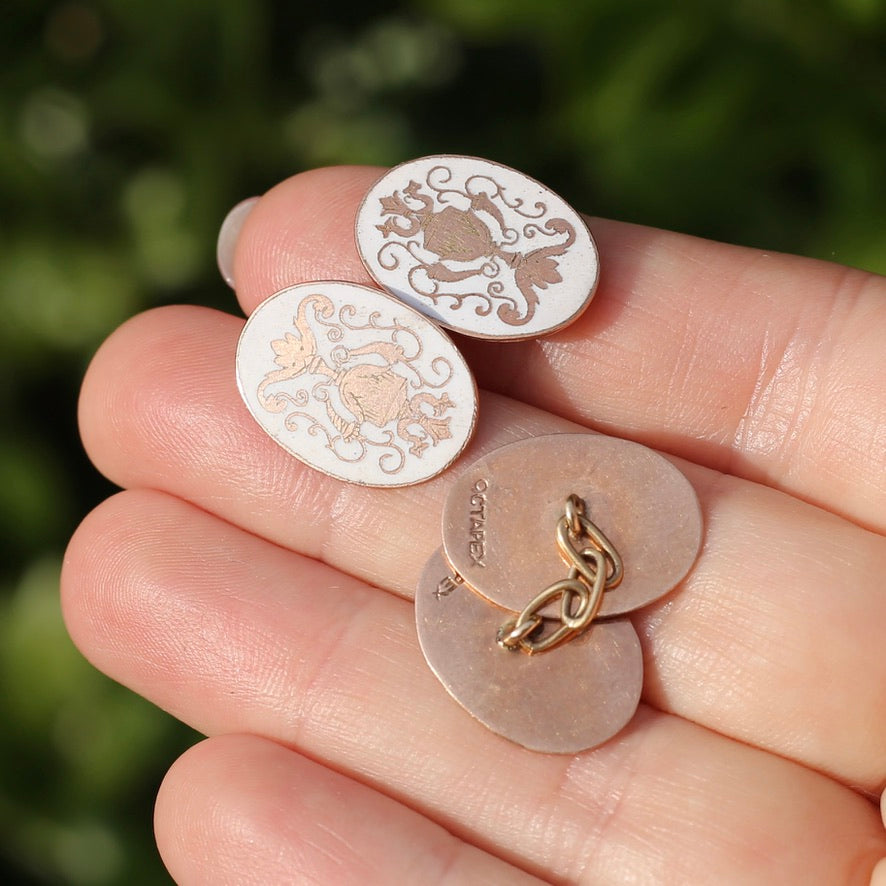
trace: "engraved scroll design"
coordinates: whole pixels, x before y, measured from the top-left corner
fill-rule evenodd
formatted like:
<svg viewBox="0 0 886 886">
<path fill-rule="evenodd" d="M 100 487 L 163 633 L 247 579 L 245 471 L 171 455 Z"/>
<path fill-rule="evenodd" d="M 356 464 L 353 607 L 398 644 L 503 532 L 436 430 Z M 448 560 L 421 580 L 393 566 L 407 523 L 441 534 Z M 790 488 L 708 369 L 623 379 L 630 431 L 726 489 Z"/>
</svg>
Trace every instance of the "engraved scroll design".
<svg viewBox="0 0 886 886">
<path fill-rule="evenodd" d="M 406 279 L 415 293 L 437 304 L 449 300 L 447 308 L 456 311 L 468 300 L 476 301 L 475 314 L 487 317 L 494 309 L 500 321 L 516 328 L 529 322 L 535 314 L 541 291 L 562 281 L 557 259 L 568 251 L 576 239 L 575 227 L 563 218 L 547 218 L 547 204 L 539 201 L 528 207 L 521 197 L 510 197 L 504 187 L 488 175 L 470 175 L 461 187 L 457 187 L 452 170 L 441 164 L 428 171 L 424 182 L 410 181 L 407 186 L 379 199 L 384 223 L 375 226 L 387 241 L 380 249 L 376 259 L 386 271 L 408 266 Z M 459 292 L 445 287 L 452 284 L 479 277 L 477 291 Z M 516 248 L 536 239 L 546 244 L 533 249 Z M 509 274 L 523 299 L 514 298 L 514 287 L 507 283 Z"/>
<path fill-rule="evenodd" d="M 377 311 L 358 324 L 354 305 L 344 305 L 336 312 L 332 301 L 323 294 L 311 294 L 300 300 L 293 322 L 297 335 L 287 330 L 282 338 L 269 342 L 278 368 L 268 372 L 258 386 L 257 397 L 263 408 L 272 413 L 285 413 L 284 424 L 288 431 L 324 437 L 325 446 L 342 462 L 357 463 L 376 454 L 378 468 L 393 476 L 404 468 L 408 453 L 420 459 L 427 448 L 451 437 L 450 417 L 444 414 L 456 406 L 444 390 L 439 396 L 432 392 L 442 390 L 453 376 L 453 365 L 441 355 L 429 362 L 430 379 L 416 364 L 424 349 L 421 340 L 411 329 L 394 320 L 385 325 Z M 346 335 L 349 341 L 363 341 L 357 347 L 345 347 L 342 343 Z M 279 386 L 298 380 L 298 385 Z"/>
</svg>

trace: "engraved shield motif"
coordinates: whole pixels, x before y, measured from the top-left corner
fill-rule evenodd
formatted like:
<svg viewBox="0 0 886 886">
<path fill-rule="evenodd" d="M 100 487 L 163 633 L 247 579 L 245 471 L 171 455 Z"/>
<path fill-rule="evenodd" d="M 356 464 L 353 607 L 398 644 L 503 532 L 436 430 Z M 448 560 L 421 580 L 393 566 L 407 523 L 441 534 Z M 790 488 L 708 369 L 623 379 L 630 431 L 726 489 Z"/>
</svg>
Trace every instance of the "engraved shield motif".
<svg viewBox="0 0 886 886">
<path fill-rule="evenodd" d="M 377 290 L 340 281 L 298 285 L 273 295 L 258 307 L 243 328 L 237 352 L 237 375 L 240 392 L 253 417 L 274 440 L 300 460 L 334 477 L 363 485 L 400 486 L 425 481 L 446 468 L 459 455 L 471 436 L 476 418 L 476 388 L 465 362 L 448 337 L 420 314 Z"/>
<path fill-rule="evenodd" d="M 600 271 L 595 244 L 583 219 L 557 195 L 534 180 L 508 167 L 476 158 L 444 155 L 427 157 L 405 163 L 389 171 L 370 190 L 359 209 L 356 222 L 356 241 L 362 258 L 371 275 L 392 294 L 446 327 L 477 337 L 511 339 L 533 337 L 559 329 L 577 318 L 592 298 Z"/>
</svg>

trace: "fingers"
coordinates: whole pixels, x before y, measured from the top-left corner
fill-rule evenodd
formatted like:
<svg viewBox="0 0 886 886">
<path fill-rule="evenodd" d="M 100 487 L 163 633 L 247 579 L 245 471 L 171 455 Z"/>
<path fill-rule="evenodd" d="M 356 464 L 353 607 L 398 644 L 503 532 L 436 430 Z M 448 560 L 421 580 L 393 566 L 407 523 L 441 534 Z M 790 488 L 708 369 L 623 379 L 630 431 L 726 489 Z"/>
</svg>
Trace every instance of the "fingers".
<svg viewBox="0 0 886 886">
<path fill-rule="evenodd" d="M 380 169 L 365 167 L 335 167 L 316 170 L 292 178 L 265 194 L 250 212 L 244 223 L 234 252 L 233 277 L 236 281 L 237 296 L 247 314 L 272 293 L 293 284 L 318 280 L 342 280 L 375 285 L 359 258 L 354 239 L 354 226 L 356 211 L 367 190 L 381 173 Z"/>
<path fill-rule="evenodd" d="M 644 637 L 647 665 L 645 699 L 658 707 L 874 790 L 885 776 L 886 762 L 879 738 L 886 726 L 881 688 L 886 678 L 879 628 L 886 616 L 881 584 L 886 567 L 886 543 L 882 538 L 774 490 L 683 464 L 702 501 L 706 541 L 695 568 L 677 592 L 634 618 Z M 375 585 L 410 597 L 424 562 L 439 544 L 439 513 L 449 484 L 479 453 L 527 435 L 570 431 L 569 424 L 507 399 L 486 397 L 478 437 L 461 463 L 431 483 L 399 490 L 372 490 L 335 482 L 300 465 L 261 433 L 238 401 L 229 359 L 240 323 L 216 312 L 179 308 L 157 311 L 133 321 L 106 345 L 90 370 L 81 404 L 84 438 L 96 462 L 120 485 L 158 488 L 190 500 L 261 536 L 332 564 Z"/>
<path fill-rule="evenodd" d="M 558 335 L 527 343 L 462 342 L 482 385 L 587 425 L 637 440 L 709 466 L 784 489 L 873 528 L 886 529 L 886 432 L 886 403 L 882 395 L 886 374 L 886 282 L 881 278 L 827 264 L 722 245 L 660 231 L 595 219 L 591 227 L 600 247 L 602 275 L 597 295 L 582 319 Z M 297 283 L 327 278 L 371 282 L 359 259 L 352 236 L 355 210 L 380 170 L 353 167 L 318 170 L 292 178 L 266 194 L 248 217 L 235 252 L 238 296 L 247 313 L 275 290 Z"/>
<path fill-rule="evenodd" d="M 279 745 L 256 736 L 232 735 L 203 741 L 176 762 L 161 787 L 155 812 L 155 826 L 159 849 L 172 876 L 179 883 L 247 884 L 307 883 L 328 884 L 418 883 L 430 885 L 450 883 L 535 885 L 541 881 L 461 841 L 427 819 L 366 786 L 338 774 Z"/>
<path fill-rule="evenodd" d="M 471 843 L 546 878 L 580 882 L 621 882 L 625 870 L 653 882 L 762 882 L 835 883 L 861 882 L 886 851 L 881 824 L 872 804 L 821 775 L 667 715 L 643 711 L 622 735 L 595 751 L 573 757 L 528 753 L 488 732 L 453 703 L 426 669 L 417 649 L 410 605 L 323 565 L 263 541 L 185 503 L 154 491 L 123 493 L 95 512 L 80 529 L 66 560 L 63 588 L 65 612 L 72 635 L 97 666 L 205 732 L 253 732 L 289 745 L 383 791 Z M 221 860 L 230 866 L 244 840 L 258 844 L 262 857 L 282 853 L 302 817 L 315 815 L 322 828 L 327 808 L 309 789 L 310 812 L 284 814 L 297 793 L 275 748 L 251 768 L 231 757 L 185 779 L 205 786 L 172 785 L 159 814 L 169 823 L 160 835 L 166 857 L 205 854 L 215 827 L 235 845 Z M 355 813 L 368 803 L 391 809 L 372 795 L 345 796 Z M 190 822 L 178 844 L 170 834 L 180 824 L 171 808 L 186 801 L 181 814 Z M 246 825 L 238 839 L 230 813 L 242 802 Z M 354 840 L 383 841 L 376 831 L 359 830 Z M 268 820 L 270 811 L 283 808 L 285 822 Z"/>
</svg>

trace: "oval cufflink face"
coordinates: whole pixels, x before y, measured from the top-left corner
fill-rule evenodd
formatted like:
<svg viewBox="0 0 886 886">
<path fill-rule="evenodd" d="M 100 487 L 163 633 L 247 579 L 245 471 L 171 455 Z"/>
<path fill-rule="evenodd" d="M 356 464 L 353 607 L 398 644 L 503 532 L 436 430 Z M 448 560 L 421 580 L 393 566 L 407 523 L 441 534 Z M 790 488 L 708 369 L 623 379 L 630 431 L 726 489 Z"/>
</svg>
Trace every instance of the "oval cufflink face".
<svg viewBox="0 0 886 886">
<path fill-rule="evenodd" d="M 504 649 L 496 642 L 497 631 L 509 613 L 475 593 L 464 584 L 449 580 L 449 567 L 438 550 L 425 567 L 416 592 L 415 611 L 419 641 L 427 663 L 452 697 L 468 712 L 494 732 L 531 750 L 549 753 L 576 753 L 596 746 L 618 733 L 634 716 L 641 694 L 643 678 L 642 650 L 635 631 L 627 618 L 595 623 L 576 638 L 550 651 L 534 656 Z"/>
<path fill-rule="evenodd" d="M 584 500 L 585 514 L 611 542 L 623 561 L 624 574 L 620 584 L 605 591 L 598 618 L 625 614 L 650 603 L 670 591 L 688 573 L 698 554 L 702 536 L 701 511 L 693 488 L 684 475 L 666 459 L 641 444 L 600 435 L 564 434 L 527 439 L 501 448 L 472 464 L 454 483 L 447 496 L 443 513 L 443 544 L 448 561 L 470 586 L 494 603 L 519 612 L 537 592 L 565 576 L 568 568 L 560 553 L 555 534 L 567 497 L 574 494 Z"/>
<path fill-rule="evenodd" d="M 441 472 L 457 458 L 469 440 L 476 421 L 477 393 L 470 371 L 449 337 L 422 315 L 377 290 L 344 282 L 319 282 L 293 286 L 270 297 L 254 311 L 241 333 L 236 356 L 238 386 L 246 405 L 258 424 L 281 446 L 306 464 L 336 478 L 368 486 L 402 486 L 421 482 Z"/>
<path fill-rule="evenodd" d="M 392 294 L 444 326 L 471 336 L 496 339 L 521 339 L 547 334 L 575 321 L 593 297 L 600 271 L 596 246 L 582 217 L 554 192 L 520 172 L 492 162 L 472 157 L 442 155 L 419 158 L 391 169 L 370 189 L 358 212 L 355 229 L 357 248 L 371 276 Z"/>
</svg>

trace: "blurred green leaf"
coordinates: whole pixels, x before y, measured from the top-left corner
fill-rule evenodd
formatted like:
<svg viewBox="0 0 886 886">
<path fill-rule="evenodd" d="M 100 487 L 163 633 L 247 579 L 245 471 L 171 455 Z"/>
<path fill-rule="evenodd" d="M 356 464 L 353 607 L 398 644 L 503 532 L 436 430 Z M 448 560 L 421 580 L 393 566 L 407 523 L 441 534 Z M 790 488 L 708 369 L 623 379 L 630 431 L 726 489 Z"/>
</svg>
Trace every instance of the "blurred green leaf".
<svg viewBox="0 0 886 886">
<path fill-rule="evenodd" d="M 0 684 L 7 726 L 0 745 L 15 768 L 0 768 L 0 828 L 12 845 L 7 849 L 24 868 L 47 879 L 76 884 L 152 882 L 137 879 L 135 862 L 159 874 L 159 863 L 144 834 L 138 854 L 126 848 L 132 841 L 131 824 L 114 810 L 130 812 L 131 799 L 142 796 L 145 779 L 156 780 L 156 764 L 167 762 L 169 750 L 190 740 L 190 734 L 147 703 L 98 674 L 79 654 L 65 632 L 58 603 L 59 560 L 46 556 L 30 565 L 19 583 L 3 598 L 0 613 Z"/>
</svg>

